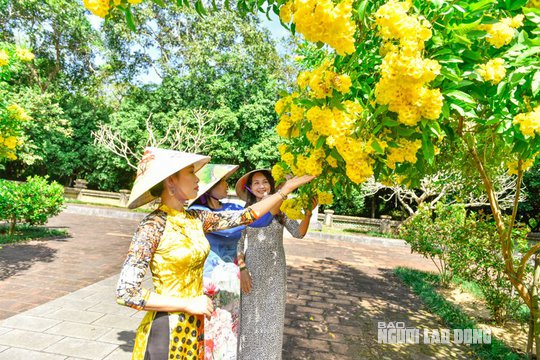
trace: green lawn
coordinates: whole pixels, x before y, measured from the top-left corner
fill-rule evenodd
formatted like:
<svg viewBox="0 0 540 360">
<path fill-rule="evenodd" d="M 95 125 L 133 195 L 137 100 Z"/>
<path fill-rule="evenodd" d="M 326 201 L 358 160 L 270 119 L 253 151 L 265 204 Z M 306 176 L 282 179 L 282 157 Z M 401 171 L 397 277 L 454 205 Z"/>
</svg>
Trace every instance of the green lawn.
<svg viewBox="0 0 540 360">
<path fill-rule="evenodd" d="M 0 225 L 0 244 L 7 244 L 14 243 L 36 239 L 41 239 L 60 236 L 64 236 L 68 234 L 66 230 L 52 229 L 44 227 L 35 226 L 21 225 L 16 227 L 15 234 L 11 236 L 7 234 L 9 229 L 7 225 Z"/>
</svg>

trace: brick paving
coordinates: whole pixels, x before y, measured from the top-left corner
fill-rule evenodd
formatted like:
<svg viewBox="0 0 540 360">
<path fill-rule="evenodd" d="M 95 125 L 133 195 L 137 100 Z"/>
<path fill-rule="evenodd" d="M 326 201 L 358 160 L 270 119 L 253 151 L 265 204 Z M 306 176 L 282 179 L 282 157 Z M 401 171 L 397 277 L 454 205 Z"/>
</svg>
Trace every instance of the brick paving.
<svg viewBox="0 0 540 360">
<path fill-rule="evenodd" d="M 120 360 L 129 359 L 136 327 L 144 313 L 116 305 L 113 296 L 117 274 L 128 248 L 131 235 L 138 221 L 115 218 L 113 210 L 110 218 L 64 212 L 50 221 L 49 226 L 67 228 L 70 236 L 7 246 L 0 248 L 0 320 L 0 359 L 51 359 L 55 360 L 96 359 Z M 434 269 L 429 261 L 413 254 L 405 246 L 382 246 L 388 243 L 366 244 L 308 236 L 304 240 L 285 238 L 288 267 L 288 294 L 283 355 L 284 359 L 414 359 L 465 358 L 466 349 L 451 345 L 382 345 L 377 343 L 377 321 L 404 321 L 408 326 L 433 329 L 442 327 L 439 320 L 425 310 L 416 297 L 393 276 L 391 269 L 397 266 L 406 266 L 427 270 Z"/>
</svg>

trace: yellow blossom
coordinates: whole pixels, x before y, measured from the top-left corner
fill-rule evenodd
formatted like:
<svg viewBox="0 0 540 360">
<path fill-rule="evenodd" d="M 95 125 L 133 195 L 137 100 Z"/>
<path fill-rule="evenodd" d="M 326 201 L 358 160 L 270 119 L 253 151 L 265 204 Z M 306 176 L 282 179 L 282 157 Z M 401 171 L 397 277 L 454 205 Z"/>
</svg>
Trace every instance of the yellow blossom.
<svg viewBox="0 0 540 360">
<path fill-rule="evenodd" d="M 7 107 L 8 113 L 9 113 L 11 118 L 22 121 L 27 121 L 31 119 L 30 117 L 22 107 L 15 103 L 13 103 Z"/>
<path fill-rule="evenodd" d="M 508 174 L 513 175 L 518 175 L 518 161 L 512 161 L 507 164 L 508 170 Z M 535 157 L 529 159 L 522 161 L 521 168 L 523 172 L 524 172 L 534 165 Z"/>
<path fill-rule="evenodd" d="M 276 164 L 272 167 L 271 174 L 272 172 L 272 176 L 276 182 L 277 183 L 285 179 L 286 175 L 286 171 L 280 164 Z"/>
<path fill-rule="evenodd" d="M 417 159 L 416 155 L 422 144 L 421 140 L 410 141 L 406 139 L 399 139 L 397 142 L 400 147 L 393 147 L 389 149 L 387 156 L 387 166 L 392 169 L 395 169 L 396 163 L 402 163 L 407 162 L 412 163 L 416 163 Z"/>
<path fill-rule="evenodd" d="M 27 62 L 32 61 L 35 57 L 35 56 L 32 52 L 27 49 L 21 48 L 17 48 L 16 51 L 16 53 L 20 60 Z"/>
<path fill-rule="evenodd" d="M 318 192 L 317 196 L 318 200 L 318 203 L 321 205 L 331 205 L 333 202 L 333 194 L 329 192 Z"/>
<path fill-rule="evenodd" d="M 484 81 L 489 81 L 494 85 L 499 83 L 504 78 L 506 74 L 506 70 L 504 66 L 505 61 L 501 58 L 496 58 L 489 61 L 485 64 L 480 65 L 480 69 L 476 70 L 480 74 Z"/>
<path fill-rule="evenodd" d="M 1 49 L 0 52 L 0 66 L 4 66 L 8 64 L 9 62 L 9 55 L 5 50 Z"/>
<path fill-rule="evenodd" d="M 514 117 L 514 123 L 519 125 L 520 130 L 523 134 L 531 137 L 537 135 L 535 134 L 540 134 L 540 106 L 538 106 L 532 111 L 527 113 L 523 113 L 519 114 Z"/>
<path fill-rule="evenodd" d="M 326 157 L 326 162 L 333 168 L 337 168 L 337 160 L 332 156 L 330 155 Z"/>
<path fill-rule="evenodd" d="M 479 26 L 479 29 L 484 30 L 487 32 L 486 40 L 492 45 L 496 48 L 500 48 L 505 45 L 509 44 L 512 40 L 516 33 L 515 27 L 516 28 L 522 25 L 523 17 L 519 15 L 514 18 L 505 18 L 498 22 L 494 24 L 483 24 Z"/>
<path fill-rule="evenodd" d="M 101 17 L 101 18 L 105 18 L 109 12 L 110 7 L 109 4 L 109 0 L 83 0 L 83 3 L 86 8 L 95 15 Z"/>
<path fill-rule="evenodd" d="M 4 139 L 4 145 L 9 149 L 14 149 L 17 145 L 17 137 L 13 136 L 7 137 L 9 138 Z"/>
</svg>

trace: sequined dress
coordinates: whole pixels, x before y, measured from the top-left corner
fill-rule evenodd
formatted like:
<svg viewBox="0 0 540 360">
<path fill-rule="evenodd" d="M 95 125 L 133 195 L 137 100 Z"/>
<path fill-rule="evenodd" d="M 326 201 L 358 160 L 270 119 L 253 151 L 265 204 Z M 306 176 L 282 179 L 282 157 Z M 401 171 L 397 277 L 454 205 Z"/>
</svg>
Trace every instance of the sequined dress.
<svg viewBox="0 0 540 360">
<path fill-rule="evenodd" d="M 283 236 L 284 226 L 275 217 L 267 227 L 257 228 L 248 227 L 244 230 L 238 245 L 238 251 L 245 253 L 245 262 L 253 280 L 253 287 L 249 295 L 241 294 L 240 329 L 239 334 L 239 360 L 253 360 L 257 359 L 272 360 L 281 359 L 282 351 L 286 293 L 286 262 L 283 244 Z M 299 231 L 299 223 L 285 217 L 285 227 L 295 238 L 301 238 Z"/>
<path fill-rule="evenodd" d="M 225 212 L 209 212 L 193 210 L 177 211 L 164 205 L 147 216 L 140 223 L 133 237 L 127 257 L 122 268 L 116 291 L 118 303 L 137 309 L 143 309 L 150 295 L 150 290 L 142 288 L 142 281 L 148 268 L 151 272 L 154 291 L 159 294 L 185 298 L 203 295 L 203 265 L 208 254 L 210 247 L 204 233 L 248 224 L 256 220 L 252 210 Z M 204 359 L 204 320 L 202 315 L 194 315 L 184 312 L 164 312 L 148 311 L 138 327 L 132 356 L 132 360 Z"/>
</svg>

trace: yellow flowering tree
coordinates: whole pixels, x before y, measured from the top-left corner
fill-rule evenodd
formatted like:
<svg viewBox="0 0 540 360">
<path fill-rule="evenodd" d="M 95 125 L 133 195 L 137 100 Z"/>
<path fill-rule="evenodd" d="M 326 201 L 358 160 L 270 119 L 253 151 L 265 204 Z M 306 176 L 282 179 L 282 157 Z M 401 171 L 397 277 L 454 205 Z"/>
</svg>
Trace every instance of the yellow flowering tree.
<svg viewBox="0 0 540 360">
<path fill-rule="evenodd" d="M 4 161 L 17 159 L 16 151 L 18 147 L 22 145 L 22 122 L 31 120 L 25 109 L 18 104 L 9 91 L 10 87 L 9 83 L 12 79 L 13 75 L 17 73 L 24 64 L 33 60 L 35 55 L 27 49 L 17 47 L 11 44 L 4 43 L 0 43 L 0 163 Z"/>
<path fill-rule="evenodd" d="M 520 259 L 515 256 L 513 232 L 523 173 L 540 151 L 540 105 L 538 95 L 540 88 L 540 13 L 537 0 L 426 1 L 372 0 L 239 0 L 235 9 L 240 12 L 275 11 L 291 32 L 301 34 L 307 42 L 301 49 L 303 71 L 298 74 L 296 88 L 280 97 L 275 108 L 281 119 L 275 131 L 285 140 L 279 149 L 282 160 L 272 170 L 277 180 L 288 175 L 314 174 L 318 178 L 296 198 L 284 203 L 283 208 L 291 217 L 299 217 L 313 195 L 318 195 L 321 202 L 330 203 L 333 195 L 342 196 L 371 177 L 386 183 L 398 182 L 414 187 L 435 163 L 439 149 L 453 148 L 467 155 L 488 198 L 497 228 L 506 275 L 532 313 L 535 342 L 540 345 L 540 312 L 537 284 L 526 273 L 528 260 L 540 249 L 540 245 L 532 246 Z M 517 177 L 516 196 L 511 217 L 503 217 L 492 180 L 502 166 Z M 132 6 L 139 1 L 115 0 L 84 0 L 87 7 L 97 15 L 107 17 L 117 9 L 125 12 L 128 23 L 135 27 L 131 15 Z M 201 1 L 197 0 L 194 6 L 200 13 L 204 12 Z M 178 5 L 192 5 L 184 1 L 174 1 Z M 166 6 L 164 0 L 152 0 Z"/>
</svg>

